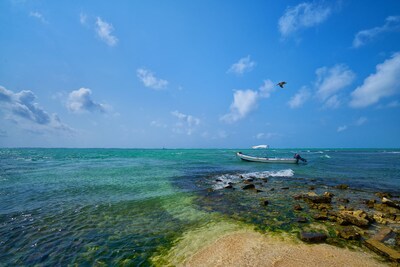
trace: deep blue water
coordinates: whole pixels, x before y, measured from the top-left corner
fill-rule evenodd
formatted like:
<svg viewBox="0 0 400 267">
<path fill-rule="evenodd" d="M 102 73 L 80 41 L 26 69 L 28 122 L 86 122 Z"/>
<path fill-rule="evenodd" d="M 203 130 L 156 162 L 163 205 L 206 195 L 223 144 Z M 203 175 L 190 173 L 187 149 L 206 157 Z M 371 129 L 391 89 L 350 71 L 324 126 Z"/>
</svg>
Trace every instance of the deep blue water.
<svg viewBox="0 0 400 267">
<path fill-rule="evenodd" d="M 228 208 L 222 197 L 206 193 L 216 189 L 215 178 L 231 174 L 261 172 L 271 175 L 271 185 L 278 186 L 283 183 L 288 183 L 298 190 L 312 183 L 331 186 L 345 183 L 362 194 L 386 191 L 400 195 L 400 149 L 288 149 L 266 150 L 240 150 L 244 153 L 261 156 L 292 157 L 296 151 L 308 160 L 308 164 L 290 165 L 252 163 L 240 161 L 235 155 L 236 150 L 226 149 L 176 149 L 154 150 L 130 149 L 0 149 L 0 265 L 61 265 L 74 264 L 91 266 L 96 264 L 115 265 L 152 265 L 151 257 L 169 248 L 182 232 L 214 219 L 213 215 L 207 216 L 207 210 L 230 215 L 237 211 Z M 251 211 L 254 207 L 251 200 L 242 199 L 241 210 Z M 228 196 L 231 202 L 238 198 L 238 193 L 233 192 Z M 283 194 L 270 195 L 268 197 L 279 199 Z M 259 216 L 250 219 L 257 225 Z M 238 212 L 237 217 L 246 216 Z"/>
</svg>

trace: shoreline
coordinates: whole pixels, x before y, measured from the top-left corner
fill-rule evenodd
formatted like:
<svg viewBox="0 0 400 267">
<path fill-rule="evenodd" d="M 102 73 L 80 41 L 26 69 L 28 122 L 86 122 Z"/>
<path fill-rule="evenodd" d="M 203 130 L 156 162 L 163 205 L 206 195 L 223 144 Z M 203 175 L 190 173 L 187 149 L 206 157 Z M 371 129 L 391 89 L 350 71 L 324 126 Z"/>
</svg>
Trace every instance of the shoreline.
<svg viewBox="0 0 400 267">
<path fill-rule="evenodd" d="M 327 244 L 306 244 L 297 239 L 293 234 L 273 233 L 267 233 L 263 234 L 252 229 L 248 226 L 230 222 L 222 221 L 218 223 L 213 223 L 185 233 L 165 255 L 154 257 L 152 262 L 157 266 L 272 266 L 354 266 L 366 267 L 381 266 L 391 266 L 390 262 L 386 262 L 379 256 L 359 248 L 354 248 L 351 250 L 347 248 L 341 248 Z"/>
</svg>

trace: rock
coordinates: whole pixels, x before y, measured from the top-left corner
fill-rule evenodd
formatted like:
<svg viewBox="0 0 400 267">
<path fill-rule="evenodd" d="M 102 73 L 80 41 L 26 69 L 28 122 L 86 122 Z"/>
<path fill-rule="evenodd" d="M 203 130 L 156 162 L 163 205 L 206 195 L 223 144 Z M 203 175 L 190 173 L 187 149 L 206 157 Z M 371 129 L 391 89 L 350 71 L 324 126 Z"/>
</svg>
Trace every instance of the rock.
<svg viewBox="0 0 400 267">
<path fill-rule="evenodd" d="M 337 222 L 341 224 L 342 225 L 348 224 L 352 224 L 361 227 L 367 227 L 371 222 L 371 220 L 366 212 L 362 210 L 358 210 L 354 211 L 342 210 L 344 211 L 339 211 L 338 214 Z"/>
<path fill-rule="evenodd" d="M 223 181 L 219 178 L 215 179 L 216 182 L 221 182 Z"/>
<path fill-rule="evenodd" d="M 315 190 L 315 186 L 311 186 L 310 185 L 309 190 Z"/>
<path fill-rule="evenodd" d="M 387 198 L 391 198 L 392 196 L 390 193 L 386 192 L 379 192 L 375 193 L 376 196 L 380 198 L 386 197 Z"/>
<path fill-rule="evenodd" d="M 244 178 L 244 183 L 248 183 L 253 182 L 254 179 L 252 178 L 246 178 L 245 180 Z"/>
<path fill-rule="evenodd" d="M 244 180 L 243 183 L 246 184 L 252 184 L 252 180 Z"/>
<path fill-rule="evenodd" d="M 253 184 L 247 184 L 243 186 L 242 189 L 244 190 L 255 189 L 255 185 Z"/>
<path fill-rule="evenodd" d="M 269 205 L 269 201 L 265 199 L 261 199 L 260 202 L 260 203 L 262 206 L 266 206 Z"/>
<path fill-rule="evenodd" d="M 350 202 L 349 199 L 345 198 L 339 198 L 338 201 L 344 203 L 349 203 Z"/>
<path fill-rule="evenodd" d="M 336 232 L 338 236 L 347 240 L 357 240 L 361 238 L 361 234 L 353 227 L 349 226 L 348 227 L 344 227 Z"/>
<path fill-rule="evenodd" d="M 262 177 L 261 180 L 265 182 L 268 182 L 268 178 L 266 177 Z"/>
<path fill-rule="evenodd" d="M 313 192 L 310 192 L 310 193 L 297 196 L 295 196 L 295 199 L 302 199 L 305 201 L 313 203 L 331 203 L 332 199 L 333 198 L 329 195 L 318 195 Z"/>
<path fill-rule="evenodd" d="M 230 184 L 227 185 L 223 187 L 226 189 L 231 189 L 234 187 Z"/>
<path fill-rule="evenodd" d="M 271 188 L 270 191 L 274 191 L 275 189 L 276 188 Z"/>
<path fill-rule="evenodd" d="M 370 199 L 372 200 L 368 200 L 364 203 L 369 207 L 367 208 L 374 208 L 374 203 L 375 205 L 376 201 L 375 199 Z"/>
<path fill-rule="evenodd" d="M 328 213 L 324 212 L 322 213 L 316 214 L 312 217 L 316 220 L 328 220 Z"/>
<path fill-rule="evenodd" d="M 289 189 L 289 187 L 283 187 L 280 189 L 285 190 Z"/>
<path fill-rule="evenodd" d="M 375 204 L 374 206 L 375 210 L 381 211 L 382 212 L 386 214 L 395 215 L 399 213 L 399 209 L 392 207 L 386 204 Z"/>
<path fill-rule="evenodd" d="M 303 241 L 311 243 L 318 243 L 323 242 L 327 239 L 327 235 L 324 233 L 305 232 L 304 232 L 301 232 L 300 235 L 300 239 Z"/>
<path fill-rule="evenodd" d="M 330 198 L 333 198 L 334 194 L 330 192 L 324 192 L 323 196 Z"/>
<path fill-rule="evenodd" d="M 349 188 L 350 187 L 346 184 L 341 184 L 334 187 L 337 189 L 339 189 L 344 190 Z"/>
<path fill-rule="evenodd" d="M 298 217 L 296 220 L 296 222 L 301 223 L 306 223 L 309 221 L 304 217 Z"/>
<path fill-rule="evenodd" d="M 297 211 L 300 211 L 304 209 L 299 205 L 297 204 L 293 206 L 293 209 Z"/>
<path fill-rule="evenodd" d="M 331 210 L 332 208 L 331 204 L 329 203 L 311 203 L 309 204 L 310 208 L 315 209 L 317 209 L 323 211 Z"/>
<path fill-rule="evenodd" d="M 376 239 L 371 238 L 365 241 L 365 245 L 372 250 L 378 253 L 387 257 L 396 262 L 400 262 L 400 252 L 397 251 L 385 245 Z"/>
<path fill-rule="evenodd" d="M 400 209 L 400 204 L 397 203 L 385 197 L 382 198 L 382 203 L 394 208 L 399 209 Z"/>
</svg>

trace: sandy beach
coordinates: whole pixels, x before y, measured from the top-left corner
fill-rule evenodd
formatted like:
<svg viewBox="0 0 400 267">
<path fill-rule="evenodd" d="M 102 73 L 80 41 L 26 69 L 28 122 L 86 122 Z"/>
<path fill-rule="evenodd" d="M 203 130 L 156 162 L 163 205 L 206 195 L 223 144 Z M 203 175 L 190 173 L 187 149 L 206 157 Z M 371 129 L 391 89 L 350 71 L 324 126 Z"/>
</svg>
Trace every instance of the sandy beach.
<svg viewBox="0 0 400 267">
<path fill-rule="evenodd" d="M 301 241 L 294 235 L 286 233 L 259 233 L 244 225 L 228 222 L 221 222 L 216 224 L 206 225 L 195 230 L 183 234 L 182 238 L 176 242 L 175 246 L 164 256 L 153 258 L 155 265 L 182 266 L 278 266 L 350 266 L 360 266 L 364 267 L 375 266 L 391 266 L 390 263 L 384 262 L 377 255 L 358 248 L 349 249 L 345 248 L 341 248 L 326 244 L 308 244 Z"/>
<path fill-rule="evenodd" d="M 201 249 L 181 265 L 184 266 L 305 266 L 361 266 L 366 267 L 371 266 L 388 266 L 374 258 L 369 254 L 359 251 L 351 251 L 347 249 L 339 248 L 325 244 L 321 244 L 311 245 L 280 239 L 276 237 L 271 237 L 255 232 L 240 232 L 226 235 L 220 238 L 212 244 Z"/>
</svg>

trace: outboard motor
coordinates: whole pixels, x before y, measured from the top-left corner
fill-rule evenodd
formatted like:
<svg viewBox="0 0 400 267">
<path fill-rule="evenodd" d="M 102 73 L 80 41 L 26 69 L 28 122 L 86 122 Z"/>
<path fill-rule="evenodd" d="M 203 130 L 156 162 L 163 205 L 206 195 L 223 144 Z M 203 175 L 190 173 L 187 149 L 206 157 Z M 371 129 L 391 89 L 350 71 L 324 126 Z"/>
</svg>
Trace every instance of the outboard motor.
<svg viewBox="0 0 400 267">
<path fill-rule="evenodd" d="M 306 159 L 301 157 L 297 152 L 294 156 L 294 157 L 297 161 L 298 164 L 299 160 L 304 161 L 302 162 L 307 162 L 307 160 Z"/>
</svg>

